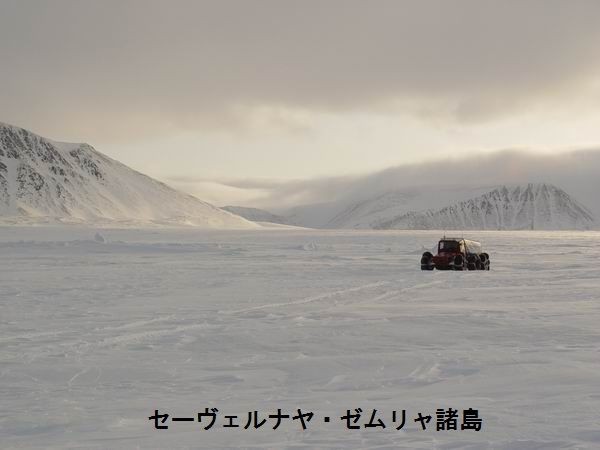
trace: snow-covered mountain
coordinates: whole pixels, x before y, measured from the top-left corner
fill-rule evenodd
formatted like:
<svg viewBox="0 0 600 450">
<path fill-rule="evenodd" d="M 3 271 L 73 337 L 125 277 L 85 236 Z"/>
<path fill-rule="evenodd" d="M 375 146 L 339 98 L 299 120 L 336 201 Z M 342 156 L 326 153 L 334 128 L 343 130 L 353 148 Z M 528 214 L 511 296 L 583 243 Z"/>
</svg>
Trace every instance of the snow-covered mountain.
<svg viewBox="0 0 600 450">
<path fill-rule="evenodd" d="M 412 211 L 418 211 L 441 208 L 459 201 L 466 200 L 483 194 L 490 191 L 494 186 L 475 187 L 467 186 L 426 186 L 409 189 L 386 192 L 361 201 L 349 204 L 336 214 L 332 216 L 322 225 L 326 228 L 342 228 L 365 229 L 377 228 L 382 223 Z"/>
<path fill-rule="evenodd" d="M 597 227 L 595 219 L 590 211 L 562 190 L 552 185 L 543 183 L 511 187 L 502 186 L 480 196 L 438 209 L 430 209 L 423 211 L 411 211 L 379 222 L 373 227 L 379 229 L 451 229 L 512 230 L 525 229 L 546 230 L 589 229 Z"/>
<path fill-rule="evenodd" d="M 537 229 L 545 230 L 560 229 L 595 229 L 599 226 L 590 210 L 560 188 L 548 183 L 530 183 L 525 185 L 493 186 L 430 186 L 385 192 L 360 201 L 299 206 L 290 210 L 286 216 L 288 220 L 301 225 L 319 228 L 350 229 Z"/>
<path fill-rule="evenodd" d="M 290 225 L 294 225 L 290 220 L 283 216 L 274 214 L 264 210 L 256 208 L 236 206 L 225 206 L 220 209 L 222 209 L 245 218 L 251 221 L 256 222 L 265 222 L 279 224 Z"/>
<path fill-rule="evenodd" d="M 104 223 L 139 224 L 147 223 L 166 224 L 184 224 L 212 228 L 254 228 L 259 226 L 250 221 L 173 189 L 162 183 L 138 172 L 98 152 L 88 144 L 76 144 L 56 142 L 42 137 L 21 128 L 0 123 L 0 220 L 5 223 L 56 222 L 100 224 Z"/>
</svg>

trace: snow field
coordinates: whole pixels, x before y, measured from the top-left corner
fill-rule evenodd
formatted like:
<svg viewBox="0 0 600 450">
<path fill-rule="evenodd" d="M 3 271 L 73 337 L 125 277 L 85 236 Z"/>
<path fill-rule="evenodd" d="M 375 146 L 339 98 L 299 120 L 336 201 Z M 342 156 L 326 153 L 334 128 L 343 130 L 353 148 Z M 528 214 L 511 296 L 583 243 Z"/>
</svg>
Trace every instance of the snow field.
<svg viewBox="0 0 600 450">
<path fill-rule="evenodd" d="M 423 272 L 419 270 L 420 253 L 436 244 L 440 232 L 375 232 L 287 230 L 256 231 L 140 230 L 97 230 L 69 227 L 0 227 L 0 440 L 2 448 L 440 448 L 600 448 L 600 280 L 596 263 L 600 255 L 600 232 L 472 232 L 464 237 L 480 240 L 491 256 L 490 272 Z M 157 409 L 178 416 L 193 415 L 207 407 L 245 418 L 248 411 L 309 410 L 317 414 L 306 432 L 290 421 L 275 431 L 216 428 L 206 432 L 196 423 L 170 423 L 170 430 L 158 431 L 147 418 Z M 484 420 L 484 430 L 451 432 L 421 431 L 412 420 L 418 412 L 433 414 L 437 408 L 478 408 Z M 384 430 L 347 430 L 339 418 L 346 410 L 360 407 L 367 412 L 376 407 L 389 427 Z M 392 427 L 391 412 L 406 409 L 408 422 L 401 432 Z M 326 415 L 333 417 L 328 425 L 321 418 Z"/>
</svg>

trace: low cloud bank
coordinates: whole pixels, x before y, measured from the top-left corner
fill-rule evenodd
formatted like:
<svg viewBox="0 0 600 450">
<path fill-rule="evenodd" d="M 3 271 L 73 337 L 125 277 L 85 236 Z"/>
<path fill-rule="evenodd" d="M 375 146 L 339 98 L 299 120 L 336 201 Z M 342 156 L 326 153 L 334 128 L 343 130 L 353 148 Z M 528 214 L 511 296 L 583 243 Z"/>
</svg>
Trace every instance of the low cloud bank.
<svg viewBox="0 0 600 450">
<path fill-rule="evenodd" d="M 564 189 L 600 217 L 600 149 L 587 149 L 557 154 L 544 154 L 518 150 L 505 150 L 484 155 L 440 160 L 432 162 L 395 167 L 363 176 L 334 177 L 286 181 L 245 179 L 241 180 L 212 181 L 211 200 L 218 204 L 230 203 L 267 209 L 277 212 L 284 212 L 291 207 L 306 204 L 335 202 L 350 203 L 360 201 L 388 191 L 420 189 L 429 186 L 475 186 L 545 182 L 554 184 Z M 206 186 L 206 180 L 173 178 L 168 182 L 203 198 L 202 186 Z M 220 197 L 219 192 L 229 193 Z"/>
</svg>

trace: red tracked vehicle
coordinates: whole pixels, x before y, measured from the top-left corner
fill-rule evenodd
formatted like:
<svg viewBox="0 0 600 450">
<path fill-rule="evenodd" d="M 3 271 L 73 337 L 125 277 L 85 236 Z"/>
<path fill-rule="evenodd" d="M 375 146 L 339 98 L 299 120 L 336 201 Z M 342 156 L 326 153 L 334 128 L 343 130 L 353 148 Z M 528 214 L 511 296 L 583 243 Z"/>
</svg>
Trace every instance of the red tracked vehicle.
<svg viewBox="0 0 600 450">
<path fill-rule="evenodd" d="M 441 270 L 489 270 L 490 266 L 489 254 L 482 252 L 482 245 L 478 242 L 460 238 L 451 238 L 443 237 L 438 243 L 437 254 L 434 255 L 430 252 L 423 253 L 421 260 L 421 270 L 432 270 L 436 269 Z"/>
</svg>

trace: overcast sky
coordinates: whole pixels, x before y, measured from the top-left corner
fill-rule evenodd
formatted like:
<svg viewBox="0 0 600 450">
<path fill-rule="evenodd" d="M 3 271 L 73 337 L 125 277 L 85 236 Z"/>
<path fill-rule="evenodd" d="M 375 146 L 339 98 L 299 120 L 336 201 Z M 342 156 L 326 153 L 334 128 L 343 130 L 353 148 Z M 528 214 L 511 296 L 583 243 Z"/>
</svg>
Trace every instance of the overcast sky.
<svg viewBox="0 0 600 450">
<path fill-rule="evenodd" d="M 89 142 L 99 150 L 139 170 L 218 203 L 249 199 L 259 191 L 240 188 L 239 180 L 259 180 L 262 187 L 274 181 L 360 174 L 392 166 L 509 148 L 551 153 L 600 145 L 600 1 L 484 1 L 237 0 L 191 1 L 117 0 L 0 0 L 0 120 L 24 127 L 57 140 Z"/>
</svg>

